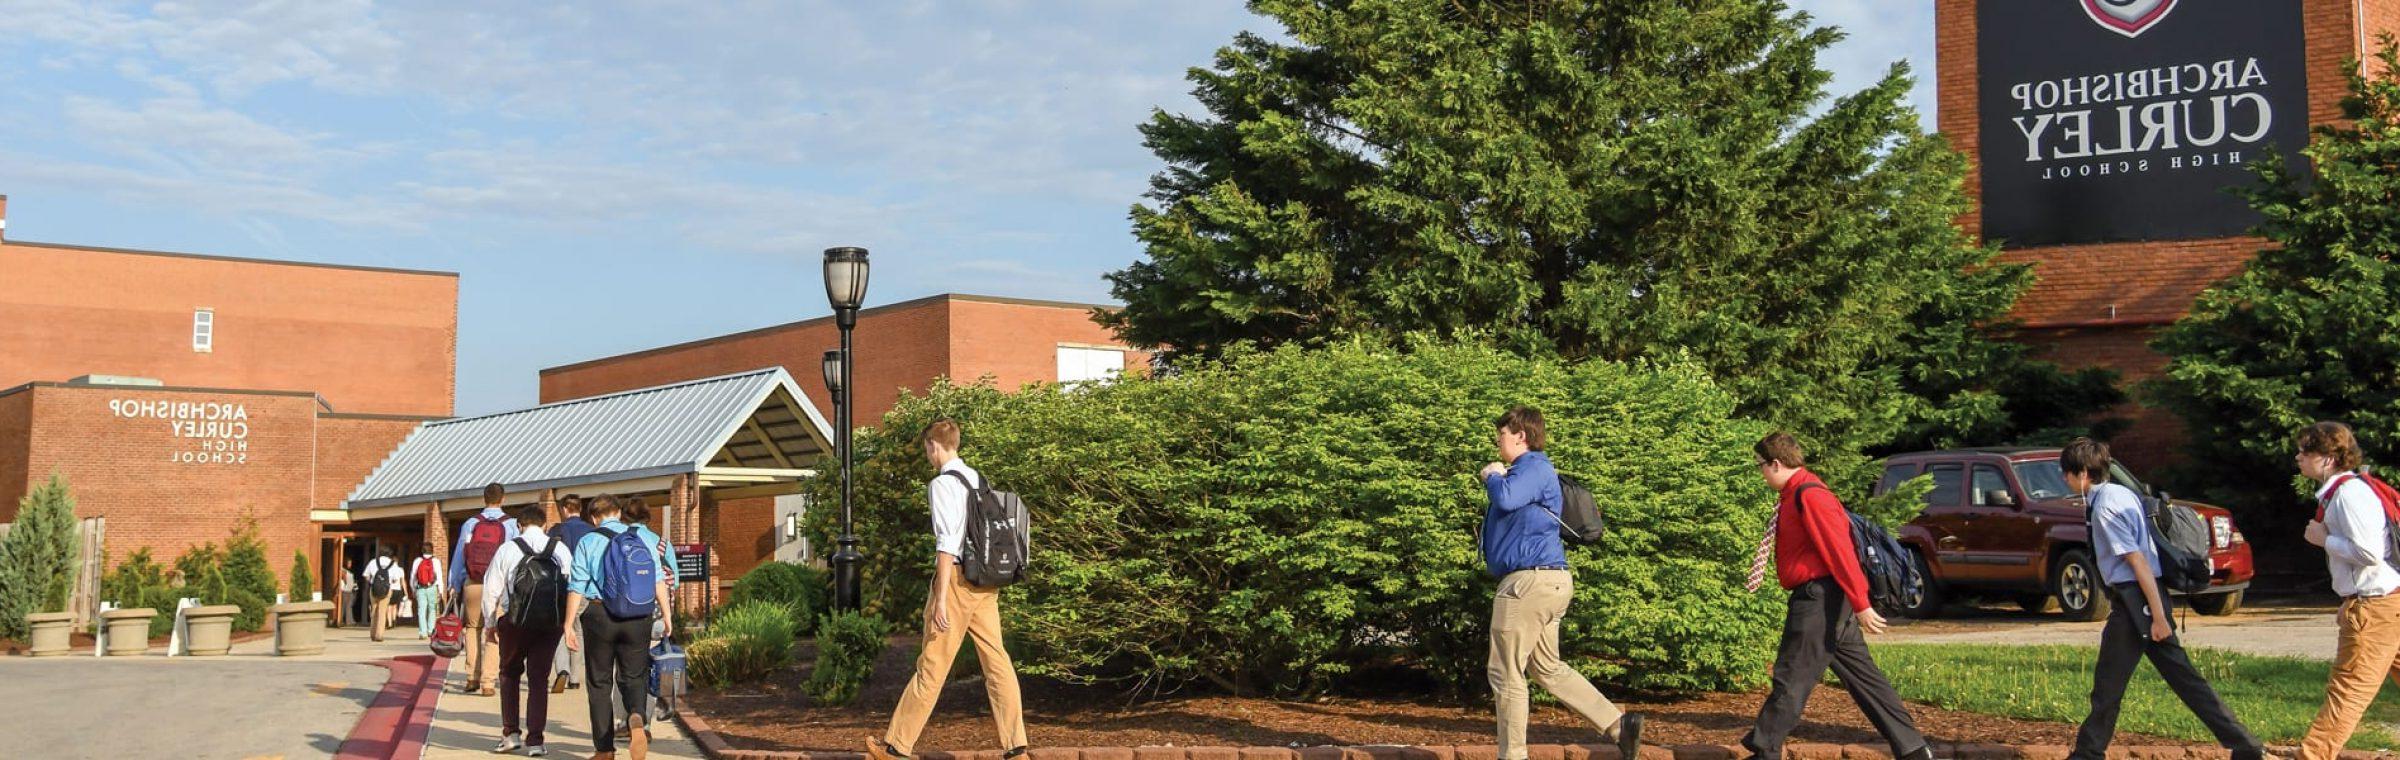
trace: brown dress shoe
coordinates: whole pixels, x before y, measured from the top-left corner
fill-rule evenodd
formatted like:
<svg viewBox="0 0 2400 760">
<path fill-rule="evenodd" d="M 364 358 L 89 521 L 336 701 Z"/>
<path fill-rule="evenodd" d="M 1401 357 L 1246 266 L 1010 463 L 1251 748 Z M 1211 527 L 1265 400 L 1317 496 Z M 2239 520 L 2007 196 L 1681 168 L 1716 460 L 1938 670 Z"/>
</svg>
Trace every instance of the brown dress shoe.
<svg viewBox="0 0 2400 760">
<path fill-rule="evenodd" d="M 628 753 L 631 760 L 646 760 L 650 734 L 646 726 L 645 716 L 636 714 L 628 717 L 628 728 L 630 739 Z"/>
<path fill-rule="evenodd" d="M 554 677 L 551 687 L 551 694 L 561 694 L 566 690 L 567 678 L 565 673 L 558 673 Z"/>
<path fill-rule="evenodd" d="M 866 745 L 866 754 L 870 760 L 909 760 L 909 756 L 891 750 L 881 738 L 869 738 Z"/>
</svg>

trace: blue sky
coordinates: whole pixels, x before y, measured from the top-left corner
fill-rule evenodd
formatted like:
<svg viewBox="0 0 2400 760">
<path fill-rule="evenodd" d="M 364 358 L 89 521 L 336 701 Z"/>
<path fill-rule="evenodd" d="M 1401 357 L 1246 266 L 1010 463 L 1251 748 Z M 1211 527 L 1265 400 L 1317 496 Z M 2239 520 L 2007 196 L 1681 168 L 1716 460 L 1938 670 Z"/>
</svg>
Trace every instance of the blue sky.
<svg viewBox="0 0 2400 760">
<path fill-rule="evenodd" d="M 21 239 L 461 272 L 458 412 L 469 415 L 533 403 L 538 368 L 826 314 L 818 263 L 823 247 L 860 244 L 874 251 L 871 305 L 951 291 L 1105 303 L 1104 274 L 1140 257 L 1125 217 L 1157 165 L 1133 129 L 1153 109 L 1192 110 L 1185 74 L 1242 29 L 1274 30 L 1234 0 L 990 0 L 494 3 L 448 0 L 98 3 L 0 0 L 0 194 L 10 195 L 8 236 Z M 1838 93 L 1858 89 L 1899 58 L 1913 60 L 1921 77 L 1915 99 L 1932 124 L 1933 12 L 1926 0 L 1796 0 L 1792 5 L 1851 33 L 1827 58 Z"/>
</svg>

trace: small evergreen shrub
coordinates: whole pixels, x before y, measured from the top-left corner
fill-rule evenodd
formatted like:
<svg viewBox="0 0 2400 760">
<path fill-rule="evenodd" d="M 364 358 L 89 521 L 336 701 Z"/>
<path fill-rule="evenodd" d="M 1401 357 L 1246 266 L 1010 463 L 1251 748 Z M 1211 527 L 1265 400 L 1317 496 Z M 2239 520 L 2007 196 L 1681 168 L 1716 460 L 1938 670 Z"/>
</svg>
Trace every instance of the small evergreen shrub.
<svg viewBox="0 0 2400 760">
<path fill-rule="evenodd" d="M 831 706 L 847 705 L 856 699 L 872 675 L 874 663 L 885 647 L 889 624 L 877 617 L 853 612 L 833 612 L 821 617 L 817 625 L 818 660 L 804 690 L 819 704 Z"/>
<path fill-rule="evenodd" d="M 287 597 L 290 602 L 308 602 L 317 591 L 305 552 L 296 551 L 290 574 L 290 583 Z"/>
<path fill-rule="evenodd" d="M 64 478 L 55 474 L 45 483 L 37 486 L 20 500 L 18 514 L 10 532 L 0 540 L 0 638 L 23 639 L 30 633 L 24 618 L 31 613 L 64 611 L 69 596 L 76 554 L 74 501 Z"/>
</svg>

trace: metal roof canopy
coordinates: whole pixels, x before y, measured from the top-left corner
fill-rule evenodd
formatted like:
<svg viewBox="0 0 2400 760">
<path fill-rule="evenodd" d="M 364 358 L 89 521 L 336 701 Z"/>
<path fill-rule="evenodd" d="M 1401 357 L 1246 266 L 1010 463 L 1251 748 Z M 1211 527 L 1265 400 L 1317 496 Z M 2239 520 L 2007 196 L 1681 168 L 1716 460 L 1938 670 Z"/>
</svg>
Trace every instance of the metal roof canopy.
<svg viewBox="0 0 2400 760">
<path fill-rule="evenodd" d="M 517 498 L 547 489 L 606 485 L 627 493 L 662 490 L 661 481 L 676 475 L 697 475 L 701 486 L 749 486 L 792 482 L 817 474 L 812 465 L 831 450 L 829 426 L 783 368 L 771 368 L 556 403 L 496 414 L 429 422 L 417 427 L 350 495 L 337 515 L 320 513 L 318 518 L 336 522 L 401 514 L 387 508 L 462 500 L 461 508 L 480 507 L 482 487 L 499 481 Z"/>
</svg>

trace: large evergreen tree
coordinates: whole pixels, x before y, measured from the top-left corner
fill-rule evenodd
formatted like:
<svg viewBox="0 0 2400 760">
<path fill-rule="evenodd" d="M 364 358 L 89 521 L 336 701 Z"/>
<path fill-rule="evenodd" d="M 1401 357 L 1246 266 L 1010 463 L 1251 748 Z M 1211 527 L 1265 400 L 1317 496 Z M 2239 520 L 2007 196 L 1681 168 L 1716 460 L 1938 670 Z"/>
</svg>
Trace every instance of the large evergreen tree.
<svg viewBox="0 0 2400 760">
<path fill-rule="evenodd" d="M 63 611 L 69 599 L 76 552 L 74 502 L 64 477 L 55 475 L 21 499 L 16 518 L 5 537 L 0 537 L 0 637 L 23 639 L 26 634 L 25 616 L 30 613 Z"/>
<path fill-rule="evenodd" d="M 2352 424 L 2371 457 L 2388 467 L 2400 458 L 2400 342 L 2400 177 L 2400 85 L 2388 76 L 2362 77 L 2354 66 L 2343 108 L 2346 123 L 2319 127 L 2304 152 L 2306 166 L 2287 165 L 2273 152 L 2258 166 L 2262 181 L 2243 191 L 2264 219 L 2256 231 L 2269 242 L 2240 274 L 2203 293 L 2190 313 L 2155 340 L 2154 347 L 2171 358 L 2165 374 L 2148 388 L 2160 403 L 2178 414 L 2188 428 L 2189 480 L 2239 512 L 2244 530 L 2275 545 L 2295 545 L 2309 515 L 2291 456 L 2295 428 L 2325 418 Z M 2400 71 L 2392 40 L 2387 36 L 2377 60 L 2384 71 Z"/>
<path fill-rule="evenodd" d="M 1483 334 L 1516 351 L 1616 360 L 1689 357 L 1734 391 L 1748 413 L 1778 421 L 1835 450 L 2006 440 L 2115 400 L 2104 376 L 2067 377 L 1993 336 L 2031 276 L 2025 268 L 1999 265 L 1954 223 L 1968 208 L 1961 157 L 1921 129 L 1905 98 L 1911 79 L 1902 64 L 1866 90 L 1828 103 L 1818 54 L 1840 36 L 1773 0 L 1253 0 L 1252 9 L 1285 25 L 1288 42 L 1246 33 L 1191 76 L 1205 115 L 1158 114 L 1142 128 L 1148 146 L 1168 164 L 1131 216 L 1149 257 L 1109 276 L 1126 309 L 1103 318 L 1132 343 L 1210 356 L 1237 342 L 1311 342 L 1344 335 Z"/>
</svg>

